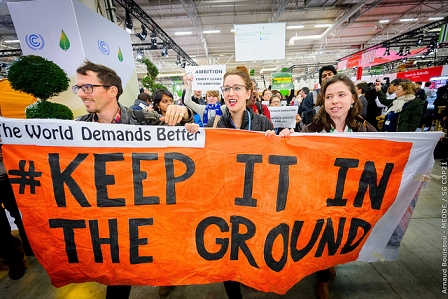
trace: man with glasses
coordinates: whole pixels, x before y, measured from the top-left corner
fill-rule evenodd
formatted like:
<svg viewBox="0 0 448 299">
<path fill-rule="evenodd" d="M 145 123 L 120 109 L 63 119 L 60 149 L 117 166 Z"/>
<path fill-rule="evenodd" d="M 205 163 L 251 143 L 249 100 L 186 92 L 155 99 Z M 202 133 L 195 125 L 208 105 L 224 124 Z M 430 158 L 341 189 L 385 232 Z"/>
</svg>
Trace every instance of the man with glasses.
<svg viewBox="0 0 448 299">
<path fill-rule="evenodd" d="M 162 118 L 156 111 L 139 110 L 133 110 L 124 106 L 119 103 L 119 96 L 123 93 L 121 78 L 111 69 L 103 65 L 93 63 L 87 60 L 77 69 L 76 80 L 76 85 L 71 89 L 80 97 L 89 113 L 83 116 L 76 118 L 77 121 L 124 124 L 143 125 L 170 125 L 185 124 L 186 128 L 198 125 L 192 124 L 193 120 L 193 112 L 188 107 L 175 105 L 171 105 L 167 106 L 165 115 Z M 116 286 L 107 286 L 106 299 L 119 298 L 128 298 L 131 290 L 131 286 L 122 285 Z M 159 292 L 160 297 L 166 297 L 174 287 L 165 286 L 167 287 L 160 287 Z M 141 113 L 139 117 L 136 113 Z"/>
</svg>

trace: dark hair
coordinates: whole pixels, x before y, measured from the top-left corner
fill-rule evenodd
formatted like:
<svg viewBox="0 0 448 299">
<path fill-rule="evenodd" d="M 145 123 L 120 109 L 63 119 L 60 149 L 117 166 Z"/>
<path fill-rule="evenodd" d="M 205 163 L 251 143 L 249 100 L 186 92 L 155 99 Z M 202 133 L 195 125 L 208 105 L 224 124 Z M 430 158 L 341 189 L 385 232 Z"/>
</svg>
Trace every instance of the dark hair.
<svg viewBox="0 0 448 299">
<path fill-rule="evenodd" d="M 337 74 L 329 78 L 325 83 L 320 93 L 322 99 L 326 99 L 325 98 L 325 93 L 329 86 L 337 82 L 343 82 L 349 89 L 352 95 L 353 101 L 354 99 L 353 107 L 349 109 L 345 122 L 348 127 L 352 129 L 356 129 L 357 123 L 355 117 L 360 113 L 362 105 L 357 95 L 355 85 L 351 79 L 347 75 L 343 74 Z M 335 127 L 335 124 L 326 111 L 324 106 L 326 102 L 323 100 L 323 105 L 316 115 L 315 120 L 316 122 L 321 120 L 323 124 L 326 131 L 330 131 L 331 127 Z"/>
<path fill-rule="evenodd" d="M 100 83 L 104 85 L 115 86 L 118 90 L 116 98 L 118 102 L 120 96 L 123 92 L 122 83 L 121 79 L 114 70 L 106 66 L 100 64 L 96 64 L 86 59 L 83 64 L 76 71 L 77 73 L 83 75 L 87 75 L 87 72 L 90 71 L 96 73 Z"/>
<path fill-rule="evenodd" d="M 274 98 L 278 98 L 280 101 L 281 103 L 282 99 L 281 96 L 277 94 L 273 94 L 270 98 L 269 101 L 269 105 L 271 105 L 272 101 Z"/>
<path fill-rule="evenodd" d="M 141 93 L 138 95 L 138 99 L 146 102 L 151 102 L 151 98 L 149 94 L 145 93 Z"/>
<path fill-rule="evenodd" d="M 332 65 L 326 65 L 328 66 L 324 66 L 319 69 L 319 83 L 322 87 L 322 76 L 323 72 L 328 70 L 333 72 L 334 76 L 335 74 L 336 76 L 337 72 L 334 66 Z"/>
<path fill-rule="evenodd" d="M 161 101 L 164 94 L 172 99 L 173 99 L 173 97 L 172 93 L 165 89 L 160 89 L 153 92 L 153 106 L 154 110 L 160 114 L 161 114 L 160 107 L 159 109 L 159 104 Z"/>
<path fill-rule="evenodd" d="M 252 93 L 253 89 L 253 85 L 252 80 L 253 80 L 250 76 L 248 70 L 245 66 L 238 66 L 234 69 L 230 70 L 225 73 L 223 79 L 225 80 L 227 76 L 232 75 L 237 75 L 241 77 L 244 80 L 246 88 Z"/>
<path fill-rule="evenodd" d="M 421 85 L 422 85 L 422 81 L 417 81 L 414 83 Z"/>
<path fill-rule="evenodd" d="M 270 91 L 272 95 L 272 91 L 269 89 L 264 89 L 262 93 L 262 96 L 264 96 L 267 91 Z"/>
<path fill-rule="evenodd" d="M 310 90 L 308 87 L 302 87 L 301 91 L 302 89 L 302 93 L 303 91 L 307 96 L 309 94 Z"/>
<path fill-rule="evenodd" d="M 361 89 L 361 93 L 364 94 L 366 93 L 367 88 L 367 84 L 362 82 L 357 84 L 356 83 L 356 87 L 359 89 Z"/>
<path fill-rule="evenodd" d="M 426 81 L 428 82 L 425 82 L 425 87 L 430 87 L 431 86 L 431 82 L 430 81 Z"/>
<path fill-rule="evenodd" d="M 403 82 L 403 79 L 399 78 L 397 78 L 393 80 L 390 82 L 390 84 L 396 86 L 397 84 L 398 86 L 400 82 Z"/>
</svg>

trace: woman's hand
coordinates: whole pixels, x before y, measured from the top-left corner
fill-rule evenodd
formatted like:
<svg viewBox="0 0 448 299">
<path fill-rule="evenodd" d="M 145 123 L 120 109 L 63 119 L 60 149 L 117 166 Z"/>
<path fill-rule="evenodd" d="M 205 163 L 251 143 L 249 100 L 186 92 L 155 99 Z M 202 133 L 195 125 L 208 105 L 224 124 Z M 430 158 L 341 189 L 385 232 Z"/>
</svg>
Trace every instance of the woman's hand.
<svg viewBox="0 0 448 299">
<path fill-rule="evenodd" d="M 188 119 L 188 111 L 186 107 L 184 106 L 174 105 L 174 104 L 168 106 L 165 115 L 166 116 L 159 118 L 163 121 L 168 125 L 173 126 L 179 123 L 184 119 Z"/>
<path fill-rule="evenodd" d="M 286 129 L 284 129 L 279 133 L 279 137 L 283 138 L 287 138 L 292 134 L 294 133 L 294 129 L 284 128 Z"/>
<path fill-rule="evenodd" d="M 268 130 L 265 132 L 265 136 L 268 137 L 275 136 L 276 134 L 275 130 Z"/>
<path fill-rule="evenodd" d="M 184 73 L 183 80 L 185 87 L 191 89 L 192 87 L 193 75 L 190 73 L 186 73 L 185 75 Z"/>
<path fill-rule="evenodd" d="M 199 131 L 199 125 L 195 123 L 186 123 L 185 126 L 185 128 L 189 133 L 194 134 Z"/>
</svg>

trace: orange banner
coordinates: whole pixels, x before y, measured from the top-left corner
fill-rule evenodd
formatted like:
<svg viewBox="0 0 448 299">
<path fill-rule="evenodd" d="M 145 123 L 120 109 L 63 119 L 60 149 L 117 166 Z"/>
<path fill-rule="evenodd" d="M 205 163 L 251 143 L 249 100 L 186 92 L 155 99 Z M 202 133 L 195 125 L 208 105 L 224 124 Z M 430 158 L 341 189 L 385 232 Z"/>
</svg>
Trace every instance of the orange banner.
<svg viewBox="0 0 448 299">
<path fill-rule="evenodd" d="M 230 280 L 239 281 L 258 290 L 283 294 L 302 278 L 321 269 L 355 260 L 376 223 L 394 202 L 413 143 L 370 139 L 331 137 L 327 135 L 295 136 L 285 139 L 274 137 L 268 138 L 259 133 L 234 130 L 206 129 L 206 148 L 105 148 L 17 145 L 3 144 L 4 159 L 33 249 L 39 262 L 45 267 L 55 287 L 75 282 L 96 281 L 105 284 L 154 285 L 174 285 L 201 284 Z"/>
</svg>

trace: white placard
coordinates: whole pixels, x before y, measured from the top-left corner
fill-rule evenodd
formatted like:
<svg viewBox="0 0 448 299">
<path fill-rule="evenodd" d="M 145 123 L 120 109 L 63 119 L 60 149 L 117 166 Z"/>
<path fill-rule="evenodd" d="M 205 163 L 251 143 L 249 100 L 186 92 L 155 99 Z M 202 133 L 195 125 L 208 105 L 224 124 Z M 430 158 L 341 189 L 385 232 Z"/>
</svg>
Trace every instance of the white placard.
<svg viewBox="0 0 448 299">
<path fill-rule="evenodd" d="M 268 106 L 270 112 L 271 120 L 275 128 L 295 128 L 296 124 L 296 116 L 298 112 L 298 106 Z"/>
<path fill-rule="evenodd" d="M 236 61 L 258 61 L 262 60 L 285 59 L 285 23 L 263 23 L 259 24 L 254 24 L 234 25 L 235 47 L 235 53 Z"/>
<path fill-rule="evenodd" d="M 205 66 L 186 66 L 186 72 L 193 74 L 192 90 L 200 90 L 204 91 L 209 90 L 220 90 L 220 88 L 223 84 L 223 77 L 226 71 L 226 65 L 209 65 Z"/>
<path fill-rule="evenodd" d="M 205 133 L 202 127 L 194 134 L 189 133 L 184 126 L 141 126 L 121 124 L 101 124 L 93 122 L 83 122 L 66 120 L 46 119 L 22 119 L 4 118 L 0 117 L 0 131 L 1 143 L 6 144 L 19 144 L 49 146 L 61 146 L 110 147 L 114 148 L 125 147 L 152 148 L 179 147 L 188 147 L 203 148 L 205 144 Z"/>
</svg>

